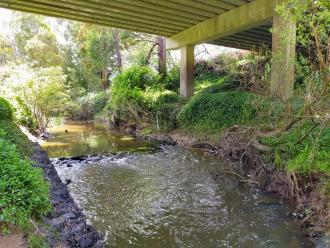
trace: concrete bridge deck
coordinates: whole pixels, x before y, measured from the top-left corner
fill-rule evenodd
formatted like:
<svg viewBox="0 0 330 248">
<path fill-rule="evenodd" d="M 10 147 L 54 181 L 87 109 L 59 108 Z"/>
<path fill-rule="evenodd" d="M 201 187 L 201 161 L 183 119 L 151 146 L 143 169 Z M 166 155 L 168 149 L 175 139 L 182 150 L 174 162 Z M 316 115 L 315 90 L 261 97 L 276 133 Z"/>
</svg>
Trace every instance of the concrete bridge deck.
<svg viewBox="0 0 330 248">
<path fill-rule="evenodd" d="M 91 23 L 162 36 L 166 37 L 166 49 L 181 49 L 181 95 L 188 97 L 193 94 L 193 77 L 194 51 L 193 46 L 202 43 L 206 43 L 250 50 L 261 46 L 272 47 L 274 53 L 281 53 L 281 56 L 273 56 L 272 77 L 271 88 L 273 93 L 285 99 L 291 96 L 293 89 L 293 69 L 292 62 L 295 55 L 295 22 L 291 20 L 282 20 L 276 13 L 275 9 L 277 4 L 284 2 L 284 0 L 0 0 L 0 7 L 15 10 Z M 273 26 L 279 32 L 272 32 L 268 29 Z M 284 31 L 287 32 L 284 42 L 281 37 Z"/>
</svg>

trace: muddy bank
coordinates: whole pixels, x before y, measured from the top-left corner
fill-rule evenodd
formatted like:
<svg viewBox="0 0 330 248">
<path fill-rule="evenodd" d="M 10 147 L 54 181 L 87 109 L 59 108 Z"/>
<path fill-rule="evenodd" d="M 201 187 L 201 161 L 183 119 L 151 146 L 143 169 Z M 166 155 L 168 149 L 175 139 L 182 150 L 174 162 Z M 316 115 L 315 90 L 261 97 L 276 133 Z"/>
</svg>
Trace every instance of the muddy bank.
<svg viewBox="0 0 330 248">
<path fill-rule="evenodd" d="M 51 247 L 63 247 L 63 245 L 70 247 L 79 247 L 83 248 L 92 247 L 98 248 L 99 247 L 103 247 L 102 242 L 102 238 L 94 228 L 86 223 L 86 219 L 84 215 L 74 202 L 70 195 L 66 184 L 62 183 L 54 167 L 51 163 L 46 152 L 42 150 L 38 143 L 34 143 L 34 152 L 31 158 L 35 163 L 35 165 L 43 170 L 44 174 L 50 185 L 50 198 L 53 209 L 50 215 L 44 218 L 44 222 L 50 226 L 52 230 L 47 230 L 46 233 L 48 239 Z"/>
</svg>

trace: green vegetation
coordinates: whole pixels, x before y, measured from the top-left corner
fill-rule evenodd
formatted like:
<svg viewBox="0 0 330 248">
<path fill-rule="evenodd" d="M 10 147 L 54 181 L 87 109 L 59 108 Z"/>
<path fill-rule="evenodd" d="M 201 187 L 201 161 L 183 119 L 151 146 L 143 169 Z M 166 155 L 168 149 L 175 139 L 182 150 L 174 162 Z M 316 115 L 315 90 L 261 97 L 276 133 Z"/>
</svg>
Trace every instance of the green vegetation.
<svg viewBox="0 0 330 248">
<path fill-rule="evenodd" d="M 49 187 L 43 176 L 42 169 L 34 168 L 28 157 L 31 155 L 33 145 L 14 122 L 12 118 L 12 108 L 6 99 L 0 98 L 0 108 L 2 111 L 0 122 L 0 226 L 2 232 L 8 232 L 10 225 L 15 225 L 23 230 L 30 235 L 34 227 L 31 222 L 31 219 L 38 220 L 50 211 Z M 32 244 L 37 244 L 36 239 L 42 240 L 43 238 L 35 236 L 33 239 L 32 235 L 29 240 L 30 247 L 42 247 Z"/>
<path fill-rule="evenodd" d="M 28 238 L 28 244 L 29 248 L 48 248 L 49 246 L 45 239 L 38 235 L 30 235 Z"/>
<path fill-rule="evenodd" d="M 22 156 L 22 158 L 27 157 L 32 154 L 31 153 L 31 147 L 30 142 L 26 136 L 22 133 L 18 126 L 14 123 L 12 119 L 13 117 L 13 109 L 8 101 L 3 98 L 0 97 L 0 108 L 1 112 L 0 121 L 0 139 L 6 140 L 7 141 L 15 145 L 17 150 Z"/>
<path fill-rule="evenodd" d="M 182 99 L 179 95 L 179 83 L 180 79 L 178 63 L 170 55 L 167 62 L 168 68 L 167 74 L 160 71 L 160 55 L 154 52 L 158 45 L 156 37 L 87 24 L 75 23 L 68 25 L 58 23 L 66 32 L 66 44 L 58 44 L 56 36 L 44 18 L 25 14 L 15 14 L 10 24 L 13 31 L 10 37 L 0 37 L 0 94 L 10 101 L 11 106 L 0 97 L 0 137 L 5 155 L 12 154 L 7 160 L 26 165 L 21 168 L 32 168 L 25 159 L 30 153 L 29 142 L 20 131 L 14 122 L 24 125 L 37 133 L 43 133 L 49 125 L 50 117 L 59 116 L 75 120 L 90 120 L 96 117 L 108 120 L 116 127 L 124 129 L 129 127 L 143 133 L 180 131 L 206 142 L 212 140 L 215 146 L 222 147 L 221 139 L 233 129 L 239 131 L 231 133 L 257 154 L 265 161 L 262 165 L 271 171 L 275 168 L 286 175 L 294 175 L 298 180 L 300 189 L 292 192 L 304 191 L 311 181 L 317 185 L 322 185 L 320 192 L 330 187 L 326 180 L 329 173 L 329 135 L 329 70 L 330 66 L 329 53 L 330 14 L 328 1 L 309 1 L 291 0 L 295 9 L 279 6 L 277 10 L 285 19 L 289 14 L 294 15 L 298 22 L 297 31 L 297 43 L 296 76 L 294 97 L 285 102 L 270 96 L 270 78 L 271 52 L 266 49 L 248 53 L 243 52 L 225 53 L 202 60 L 195 60 L 195 95 L 189 99 Z M 42 214 L 47 207 L 37 210 L 29 209 L 25 216 Z M 287 176 L 288 185 L 298 184 Z M 18 169 L 18 165 L 12 165 L 13 173 Z M 31 243 L 38 243 L 37 239 L 31 238 Z M 41 198 L 47 189 L 42 187 Z M 34 173 L 31 178 L 38 177 Z"/>
<path fill-rule="evenodd" d="M 11 106 L 9 102 L 6 100 L 2 98 L 0 98 L 0 120 L 11 120 L 13 116 L 13 111 Z"/>
<path fill-rule="evenodd" d="M 102 91 L 97 93 L 91 92 L 90 92 L 85 95 L 78 97 L 73 100 L 68 102 L 65 107 L 65 117 L 72 120 L 90 120 L 94 118 L 97 113 L 101 113 L 107 104 L 107 102 L 109 98 L 109 94 L 105 91 Z"/>
<path fill-rule="evenodd" d="M 7 141 L 15 145 L 17 150 L 23 157 L 27 157 L 31 155 L 32 150 L 31 143 L 24 133 L 23 134 L 18 126 L 11 120 L 0 120 L 0 139 L 6 140 Z"/>
<path fill-rule="evenodd" d="M 47 213 L 50 209 L 48 190 L 48 185 L 44 180 L 41 169 L 33 168 L 30 161 L 22 159 L 15 146 L 4 140 L 0 139 L 0 173 L 1 177 L 0 184 L 0 193 L 1 221 L 14 224 L 20 227 L 26 227 L 30 217 L 37 218 Z"/>
<path fill-rule="evenodd" d="M 301 123 L 301 124 L 292 129 L 288 132 L 278 137 L 263 138 L 263 143 L 268 145 L 273 148 L 275 153 L 277 156 L 276 165 L 281 168 L 285 168 L 289 171 L 293 171 L 300 172 L 307 175 L 314 172 L 319 172 L 329 174 L 330 172 L 330 165 L 329 161 L 330 155 L 330 128 L 321 128 L 311 123 Z"/>
<path fill-rule="evenodd" d="M 192 129 L 196 131 L 218 132 L 230 126 L 242 124 L 248 125 L 254 123 L 258 120 L 261 121 L 263 118 L 269 121 L 282 109 L 277 107 L 276 111 L 270 107 L 272 102 L 268 99 L 249 92 L 233 91 L 226 91 L 228 92 L 221 91 L 221 87 L 214 87 L 210 87 L 205 89 L 190 99 L 188 103 L 183 107 L 179 113 L 178 118 L 181 127 L 187 129 Z"/>
<path fill-rule="evenodd" d="M 171 78 L 162 78 L 149 68 L 145 66 L 143 67 L 132 67 L 124 71 L 113 80 L 113 84 L 111 90 L 111 95 L 108 107 L 111 117 L 117 122 L 127 122 L 134 125 L 149 122 L 151 126 L 155 126 L 159 129 L 167 129 L 175 127 L 175 119 L 176 113 L 175 106 L 179 99 L 178 93 L 165 89 L 165 86 L 172 85 L 173 76 L 171 74 Z M 165 85 L 161 83 L 165 81 Z"/>
</svg>

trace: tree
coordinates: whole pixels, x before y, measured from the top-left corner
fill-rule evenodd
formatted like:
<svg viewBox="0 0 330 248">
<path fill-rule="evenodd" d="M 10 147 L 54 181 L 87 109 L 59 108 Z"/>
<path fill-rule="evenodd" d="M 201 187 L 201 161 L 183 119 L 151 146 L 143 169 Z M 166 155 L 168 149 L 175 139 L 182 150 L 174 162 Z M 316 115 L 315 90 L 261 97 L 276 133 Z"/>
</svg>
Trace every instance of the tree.
<svg viewBox="0 0 330 248">
<path fill-rule="evenodd" d="M 39 67 L 45 67 L 60 66 L 63 64 L 63 60 L 59 50 L 59 46 L 56 39 L 55 35 L 51 32 L 43 30 L 26 42 L 25 51 L 29 61 L 33 63 L 34 66 Z"/>
<path fill-rule="evenodd" d="M 8 61 L 13 61 L 15 57 L 14 50 L 12 46 L 7 38 L 0 34 L 0 64 L 4 64 L 10 62 Z"/>
<path fill-rule="evenodd" d="M 41 31 L 41 30 L 48 31 L 49 31 L 49 28 L 44 21 L 44 18 L 38 15 L 24 13 L 16 12 L 15 11 L 14 18 L 11 20 L 10 25 L 13 33 L 15 45 L 15 47 L 20 55 L 22 56 L 20 57 L 26 57 L 25 46 L 28 44 L 26 43 Z"/>
<path fill-rule="evenodd" d="M 158 69 L 159 73 L 165 75 L 166 73 L 166 53 L 165 38 L 160 36 L 157 37 L 158 49 Z"/>
<path fill-rule="evenodd" d="M 30 109 L 37 124 L 38 129 L 39 133 L 44 132 L 48 126 L 49 122 L 51 116 L 55 116 L 60 114 L 64 112 L 65 106 L 68 100 L 68 95 L 64 92 L 66 92 L 65 83 L 65 75 L 60 67 L 50 67 L 48 68 L 40 68 L 37 70 L 32 71 L 31 78 L 23 84 L 20 88 L 20 93 L 23 97 L 26 104 Z"/>
<path fill-rule="evenodd" d="M 116 53 L 117 61 L 117 65 L 120 71 L 122 68 L 122 59 L 120 47 L 120 34 L 118 29 L 113 29 L 114 45 Z"/>
<path fill-rule="evenodd" d="M 118 57 L 118 50 L 120 53 L 120 43 L 115 50 L 115 43 L 119 42 L 119 38 L 116 42 L 115 39 L 120 37 L 115 37 L 111 28 L 87 24 L 79 24 L 77 23 L 71 27 L 70 32 L 69 42 L 74 45 L 74 53 L 70 56 L 74 57 L 75 70 L 79 75 L 80 85 L 82 85 L 90 91 L 101 89 L 107 89 L 109 82 L 109 76 L 119 70 L 122 63 L 118 63 L 118 58 L 121 59 L 121 53 Z"/>
</svg>

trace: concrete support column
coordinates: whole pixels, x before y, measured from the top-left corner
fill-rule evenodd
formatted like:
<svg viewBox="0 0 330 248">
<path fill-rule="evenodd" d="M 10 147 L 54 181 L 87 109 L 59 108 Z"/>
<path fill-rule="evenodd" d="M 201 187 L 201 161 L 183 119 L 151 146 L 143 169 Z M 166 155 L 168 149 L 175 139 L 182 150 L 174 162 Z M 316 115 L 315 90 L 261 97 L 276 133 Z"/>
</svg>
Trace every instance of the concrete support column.
<svg viewBox="0 0 330 248">
<path fill-rule="evenodd" d="M 270 89 L 272 94 L 277 96 L 284 100 L 288 100 L 293 94 L 295 76 L 294 75 L 295 56 L 296 38 L 296 21 L 292 19 L 288 18 L 284 18 L 276 14 L 273 18 L 272 50 L 271 80 Z"/>
<path fill-rule="evenodd" d="M 158 51 L 159 73 L 165 75 L 167 70 L 166 69 L 166 41 L 164 37 L 159 36 L 157 37 L 158 47 Z"/>
<path fill-rule="evenodd" d="M 181 52 L 180 73 L 180 95 L 186 98 L 191 97 L 194 93 L 194 85 L 193 81 L 194 69 L 194 46 L 192 45 L 189 45 L 182 47 L 180 51 Z"/>
</svg>

